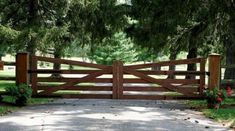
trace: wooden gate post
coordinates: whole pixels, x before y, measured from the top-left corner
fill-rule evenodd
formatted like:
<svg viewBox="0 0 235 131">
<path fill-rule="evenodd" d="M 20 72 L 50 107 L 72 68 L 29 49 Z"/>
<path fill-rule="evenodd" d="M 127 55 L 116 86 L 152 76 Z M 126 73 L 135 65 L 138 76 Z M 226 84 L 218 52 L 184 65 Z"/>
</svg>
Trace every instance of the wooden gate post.
<svg viewBox="0 0 235 131">
<path fill-rule="evenodd" d="M 115 99 L 121 99 L 123 95 L 123 65 L 122 61 L 114 61 L 113 64 L 113 87 L 112 94 L 113 92 L 112 98 Z"/>
<path fill-rule="evenodd" d="M 29 53 L 24 52 L 22 53 L 18 53 L 16 56 L 16 85 L 23 84 L 24 84 L 28 85 L 29 83 L 29 77 L 28 73 L 29 65 Z"/>
<path fill-rule="evenodd" d="M 2 61 L 0 61 L 0 70 L 3 70 L 4 66 L 4 62 Z"/>
<path fill-rule="evenodd" d="M 218 54 L 212 54 L 210 55 L 209 56 L 209 72 L 210 74 L 208 82 L 208 86 L 210 90 L 214 89 L 215 87 L 220 88 L 220 68 L 221 56 Z"/>
</svg>

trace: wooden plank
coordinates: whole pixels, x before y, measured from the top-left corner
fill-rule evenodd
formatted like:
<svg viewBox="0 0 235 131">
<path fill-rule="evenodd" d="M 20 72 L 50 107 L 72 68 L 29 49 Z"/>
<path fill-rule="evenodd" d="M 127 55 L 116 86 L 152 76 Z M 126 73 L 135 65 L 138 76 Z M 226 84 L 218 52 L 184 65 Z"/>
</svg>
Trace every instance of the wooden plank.
<svg viewBox="0 0 235 131">
<path fill-rule="evenodd" d="M 156 66 L 170 66 L 175 65 L 188 64 L 199 63 L 201 59 L 202 58 L 194 58 L 190 59 L 179 60 L 165 61 L 156 63 L 142 64 L 136 65 L 124 66 L 129 68 L 131 69 L 135 69 L 148 68 Z"/>
<path fill-rule="evenodd" d="M 112 95 L 110 94 L 74 94 L 68 95 L 70 94 L 66 95 L 68 94 L 64 95 L 61 96 L 64 98 L 75 98 L 86 99 L 90 98 L 88 99 L 111 99 L 112 97 Z"/>
<path fill-rule="evenodd" d="M 37 70 L 31 70 L 27 71 L 30 73 L 45 74 L 50 74 L 54 73 L 61 74 L 90 74 L 99 70 L 59 70 L 45 69 L 39 69 Z M 111 72 L 107 74 L 112 74 L 112 72 Z"/>
<path fill-rule="evenodd" d="M 83 82 L 86 83 L 84 82 L 99 83 L 112 83 L 113 79 L 111 78 L 97 78 L 88 80 L 84 80 L 80 78 L 62 78 L 64 77 L 60 78 L 45 77 L 39 77 L 38 80 L 38 82 L 67 82 L 76 80 L 80 79 L 80 81 L 78 82 L 83 83 Z"/>
<path fill-rule="evenodd" d="M 152 71 L 148 70 L 150 71 L 138 70 L 136 71 L 147 75 L 184 75 L 182 76 L 187 75 L 193 75 L 198 76 L 204 74 L 205 76 L 206 72 L 204 71 L 205 72 L 199 71 L 171 71 L 173 70 L 167 71 Z"/>
<path fill-rule="evenodd" d="M 110 86 L 69 86 L 71 87 L 67 87 L 61 90 L 72 90 L 87 91 L 112 91 L 112 87 Z M 41 85 L 37 87 L 39 91 L 40 90 L 47 90 L 51 88 L 53 88 L 53 86 L 51 86 Z"/>
<path fill-rule="evenodd" d="M 199 84 L 200 82 L 200 80 L 188 79 L 156 79 L 151 77 L 152 81 L 142 79 L 134 78 L 124 79 L 124 83 L 144 83 L 142 84 L 149 83 L 155 83 L 160 85 L 165 83 L 178 84 L 185 84 L 183 85 L 191 84 Z"/>
<path fill-rule="evenodd" d="M 97 71 L 84 77 L 78 79 L 70 80 L 70 81 L 66 83 L 50 89 L 46 90 L 43 91 L 38 94 L 48 95 L 55 91 L 64 89 L 64 88 L 72 86 L 82 81 L 83 82 L 88 82 L 94 79 L 99 76 L 103 75 L 104 73 L 111 72 L 110 68 L 109 67 L 106 69 L 102 69 L 104 70 Z"/>
<path fill-rule="evenodd" d="M 16 77 L 6 77 L 0 76 L 0 80 L 4 80 L 15 81 L 16 79 Z"/>
<path fill-rule="evenodd" d="M 144 87 L 128 86 L 130 87 L 125 86 L 124 89 L 124 91 L 133 91 L 148 92 L 168 92 L 169 90 L 167 88 L 163 87 Z M 182 90 L 188 92 L 197 92 L 198 90 L 198 88 L 192 87 L 177 87 L 177 90 Z"/>
<path fill-rule="evenodd" d="M 0 70 L 3 70 L 4 66 L 4 62 L 2 61 L 0 61 Z"/>
<path fill-rule="evenodd" d="M 142 79 L 146 81 L 152 82 L 153 83 L 160 84 L 166 88 L 171 91 L 173 91 L 181 93 L 185 95 L 193 95 L 193 94 L 183 91 L 177 90 L 176 86 L 172 85 L 172 83 L 166 82 L 161 81 L 163 80 L 158 80 L 143 74 L 130 69 L 128 70 L 125 69 L 124 72 L 127 72 L 141 78 Z"/>
<path fill-rule="evenodd" d="M 235 64 L 230 64 L 232 65 L 221 65 L 221 68 L 235 68 Z"/>
<path fill-rule="evenodd" d="M 3 61 L 4 65 L 7 66 L 15 66 L 16 64 L 16 62 L 13 62 Z"/>
<path fill-rule="evenodd" d="M 200 82 L 199 91 L 202 96 L 203 92 L 205 85 L 205 74 L 201 74 L 200 77 Z M 205 72 L 206 60 L 207 59 L 201 59 L 200 66 L 200 70 L 201 72 Z"/>
<path fill-rule="evenodd" d="M 196 95 L 192 96 L 174 96 L 158 95 L 123 95 L 123 99 L 139 99 L 144 100 L 142 99 L 151 100 L 184 100 L 188 99 L 186 100 L 193 99 L 205 99 L 201 96 Z"/>
<path fill-rule="evenodd" d="M 57 98 L 72 98 L 87 99 L 111 99 L 112 97 L 112 95 L 110 94 L 65 94 L 61 95 L 59 94 L 45 95 L 39 94 L 35 96 L 32 97 L 37 98 L 48 98 L 46 97 L 50 98 L 54 98 L 52 97 Z"/>
<path fill-rule="evenodd" d="M 113 99 L 121 99 L 121 98 L 123 94 L 123 63 L 120 61 L 114 61 L 113 64 Z"/>
<path fill-rule="evenodd" d="M 199 75 L 197 76 L 204 74 L 206 74 L 206 72 L 196 71 L 153 71 L 147 70 L 149 71 L 142 70 L 138 70 L 136 71 L 147 75 Z M 29 70 L 29 73 L 47 74 L 57 73 L 60 74 L 90 74 L 98 70 L 60 70 L 44 69 L 40 69 L 36 70 Z M 113 72 L 109 73 L 109 74 L 113 74 L 111 73 Z"/>
<path fill-rule="evenodd" d="M 33 90 L 32 94 L 35 95 L 36 95 L 38 90 L 37 85 L 38 80 L 37 75 L 38 74 L 30 74 L 31 78 L 31 85 Z M 37 61 L 38 63 L 37 57 L 33 56 L 30 58 L 32 58 L 31 61 L 31 70 L 37 70 Z"/>
<path fill-rule="evenodd" d="M 16 56 L 16 85 L 23 84 L 29 85 L 29 77 L 28 73 L 29 65 L 29 54 L 27 53 L 18 53 Z"/>
<path fill-rule="evenodd" d="M 214 54 L 216 55 L 209 55 L 209 70 L 210 74 L 208 82 L 208 85 L 209 89 L 213 90 L 215 88 L 219 88 L 220 84 L 220 62 L 221 56 L 219 55 Z"/>
<path fill-rule="evenodd" d="M 70 60 L 60 59 L 52 58 L 37 56 L 38 60 L 40 61 L 44 61 L 54 63 L 63 64 L 74 65 L 88 67 L 93 68 L 104 69 L 110 66 L 102 65 L 101 65 L 89 63 L 82 62 Z"/>
</svg>

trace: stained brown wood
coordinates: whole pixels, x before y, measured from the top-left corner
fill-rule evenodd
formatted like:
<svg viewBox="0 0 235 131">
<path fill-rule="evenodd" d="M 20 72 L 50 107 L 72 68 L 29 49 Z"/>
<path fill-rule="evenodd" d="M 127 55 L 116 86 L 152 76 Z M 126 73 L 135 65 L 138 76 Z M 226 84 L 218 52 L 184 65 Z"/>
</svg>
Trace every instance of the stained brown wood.
<svg viewBox="0 0 235 131">
<path fill-rule="evenodd" d="M 194 58 L 192 59 L 178 60 L 166 61 L 155 63 L 143 64 L 135 65 L 127 66 L 128 68 L 135 69 L 148 68 L 156 66 L 170 66 L 175 65 L 188 64 L 199 63 L 201 59 L 202 58 Z"/>
<path fill-rule="evenodd" d="M 201 74 L 200 77 L 200 84 L 199 91 L 202 96 L 203 92 L 205 85 L 205 74 Z M 206 60 L 207 59 L 201 59 L 200 66 L 200 70 L 201 72 L 205 72 Z"/>
<path fill-rule="evenodd" d="M 166 89 L 168 88 L 162 87 L 138 87 L 134 86 L 126 87 L 125 85 L 124 90 L 125 91 L 133 91 L 148 92 L 167 92 L 171 90 Z M 187 92 L 192 92 L 190 93 L 194 92 L 197 92 L 198 90 L 198 88 L 192 87 L 186 86 L 188 87 L 176 87 L 178 91 L 179 90 Z"/>
<path fill-rule="evenodd" d="M 141 79 L 135 78 L 124 79 L 124 83 L 137 83 L 141 84 L 142 82 L 142 84 L 151 83 L 159 84 L 160 85 L 166 83 L 178 84 L 182 84 L 186 85 L 187 84 L 199 84 L 200 82 L 200 80 L 188 79 L 157 79 L 150 77 L 152 80 L 152 81 L 142 79 L 142 76 Z"/>
<path fill-rule="evenodd" d="M 112 99 L 112 95 L 108 94 L 62 94 L 64 95 L 57 94 L 45 95 L 39 94 L 33 97 L 40 98 L 69 98 L 67 99 L 72 98 L 87 99 Z"/>
<path fill-rule="evenodd" d="M 93 68 L 104 69 L 108 67 L 109 66 L 95 64 L 82 62 L 70 60 L 60 59 L 53 58 L 43 57 L 37 56 L 39 62 L 40 61 L 44 61 L 54 63 L 63 64 L 74 65 L 88 67 Z"/>
<path fill-rule="evenodd" d="M 148 76 L 143 74 L 130 69 L 128 70 L 124 70 L 124 71 L 132 74 L 138 77 L 139 77 L 144 80 L 147 81 L 158 84 L 161 83 L 159 84 L 163 84 L 162 86 L 166 87 L 168 90 L 177 92 L 187 95 L 193 95 L 189 93 L 184 91 L 177 90 L 177 87 L 173 85 L 170 83 L 163 82 Z"/>
<path fill-rule="evenodd" d="M 32 85 L 36 91 L 40 90 L 39 94 L 34 93 L 34 96 L 41 97 L 51 97 L 74 98 L 84 98 L 121 99 L 175 99 L 202 98 L 194 93 L 202 90 L 202 85 L 206 82 L 201 79 L 205 78 L 205 59 L 199 58 L 184 60 L 168 61 L 156 63 L 135 65 L 129 66 L 123 66 L 122 61 L 115 61 L 112 66 L 107 66 L 68 60 L 40 57 L 35 57 L 34 62 L 41 61 L 63 64 L 75 65 L 93 68 L 96 68 L 96 70 L 49 70 L 37 69 L 36 64 L 35 67 L 28 71 L 33 76 L 34 74 L 34 80 L 32 80 Z M 193 63 L 200 63 L 200 71 L 159 71 L 139 70 L 135 69 L 149 68 L 155 66 L 165 66 L 185 64 L 191 64 Z M 169 96 L 147 95 L 123 95 L 123 91 L 154 92 L 178 92 L 184 94 L 183 96 Z M 45 77 L 41 78 L 37 77 L 37 74 L 53 74 L 51 73 L 66 74 L 85 74 L 86 76 L 79 78 L 57 78 Z M 200 76 L 200 79 L 159 79 L 154 78 L 148 75 L 177 75 L 182 76 L 187 75 Z M 94 92 L 101 91 L 111 91 L 112 94 L 62 94 L 53 93 L 60 90 L 88 91 Z M 151 83 L 160 85 L 160 87 L 155 87 L 127 86 L 123 87 L 123 83 L 132 83 L 147 84 Z M 84 86 L 76 85 L 79 83 L 109 83 L 113 86 Z M 42 82 L 59 82 L 62 84 L 52 86 L 46 85 L 42 85 Z M 104 74 L 112 75 L 112 78 L 96 78 Z M 124 75 L 134 75 L 140 78 L 124 78 Z"/>
<path fill-rule="evenodd" d="M 204 71 L 205 72 L 199 71 L 150 71 L 138 70 L 136 71 L 147 75 L 182 75 L 180 76 L 189 75 L 193 75 L 197 76 L 201 75 L 205 75 L 206 72 Z M 37 70 L 29 70 L 29 73 L 47 74 L 57 73 L 60 74 L 90 74 L 98 70 L 60 70 L 44 69 L 39 69 Z M 109 74 L 113 74 L 111 73 L 113 72 L 109 73 Z"/>
<path fill-rule="evenodd" d="M 31 75 L 30 73 L 31 79 L 31 85 L 33 90 L 32 94 L 33 92 L 33 95 L 36 95 L 38 90 L 37 83 L 38 81 L 37 74 L 33 73 Z M 30 60 L 32 60 L 31 65 L 31 70 L 37 70 L 37 64 L 38 62 L 37 57 L 33 56 L 32 55 L 32 59 Z"/>
<path fill-rule="evenodd" d="M 97 70 L 59 70 L 45 69 L 40 69 L 36 70 L 29 70 L 29 73 L 45 74 L 50 74 L 54 73 L 61 74 L 90 74 L 96 72 L 94 71 L 99 71 Z M 106 74 L 112 74 L 112 72 L 108 73 Z"/>
<path fill-rule="evenodd" d="M 235 68 L 235 64 L 230 64 L 232 65 L 221 65 L 221 68 Z"/>
<path fill-rule="evenodd" d="M 112 87 L 110 86 L 69 86 L 71 87 L 67 87 L 61 90 L 72 90 L 87 91 L 112 91 Z M 53 86 L 49 86 L 45 85 L 46 86 L 41 85 L 39 87 L 38 85 L 38 90 L 47 90 L 51 88 L 53 88 Z"/>
<path fill-rule="evenodd" d="M 3 65 L 10 66 L 15 66 L 16 64 L 16 62 L 3 61 L 1 61 L 5 64 Z"/>
<path fill-rule="evenodd" d="M 4 62 L 2 61 L 0 61 L 0 70 L 3 70 L 4 64 Z"/>
<path fill-rule="evenodd" d="M 0 76 L 0 80 L 15 81 L 16 79 L 16 77 L 4 77 Z"/>
<path fill-rule="evenodd" d="M 213 54 L 215 55 L 209 55 L 209 70 L 210 74 L 208 82 L 208 85 L 209 89 L 219 88 L 220 82 L 220 62 L 221 56 L 219 55 Z"/>
<path fill-rule="evenodd" d="M 89 82 L 89 81 L 94 79 L 99 76 L 103 75 L 103 74 L 111 71 L 109 67 L 108 68 L 98 71 L 95 72 L 84 77 L 77 79 L 72 80 L 66 83 L 50 89 L 46 90 L 43 91 L 38 94 L 48 95 L 56 91 L 64 89 L 67 87 L 73 86 L 74 85 L 82 81 L 85 82 Z"/>
<path fill-rule="evenodd" d="M 28 68 L 29 70 L 29 54 L 27 53 L 18 53 L 16 56 L 16 83 L 17 85 L 21 84 L 25 84 L 28 85 L 29 83 Z"/>
<path fill-rule="evenodd" d="M 180 75 L 178 76 L 193 75 L 197 76 L 201 75 L 205 75 L 206 72 L 204 71 L 205 72 L 199 71 L 171 71 L 173 70 L 165 71 L 150 71 L 136 70 L 138 72 L 148 75 Z"/>
<path fill-rule="evenodd" d="M 113 79 L 111 78 L 97 78 L 88 80 L 84 80 L 80 78 L 62 78 L 64 77 L 60 78 L 44 77 L 39 77 L 38 80 L 38 82 L 67 82 L 76 80 L 80 79 L 79 83 L 83 83 L 87 82 L 92 83 L 112 83 Z"/>
<path fill-rule="evenodd" d="M 175 100 L 175 99 L 179 100 L 183 99 L 181 100 L 190 99 L 203 99 L 203 97 L 195 95 L 193 96 L 174 96 L 158 95 L 123 95 L 123 99 L 139 99 L 154 100 Z"/>
<path fill-rule="evenodd" d="M 113 64 L 113 99 L 121 99 L 121 98 L 123 94 L 123 63 L 120 61 L 114 61 Z"/>
</svg>

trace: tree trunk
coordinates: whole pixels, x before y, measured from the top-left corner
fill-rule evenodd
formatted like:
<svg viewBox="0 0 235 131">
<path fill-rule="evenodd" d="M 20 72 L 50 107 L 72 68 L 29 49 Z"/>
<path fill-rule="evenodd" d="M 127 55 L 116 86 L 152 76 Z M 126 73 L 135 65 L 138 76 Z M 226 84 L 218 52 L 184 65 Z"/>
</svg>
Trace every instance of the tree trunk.
<svg viewBox="0 0 235 131">
<path fill-rule="evenodd" d="M 226 59 L 226 65 L 235 65 L 235 41 L 234 43 L 235 39 L 234 41 L 231 37 L 225 40 L 225 44 L 226 52 L 225 51 Z M 235 79 L 235 68 L 226 68 L 225 71 L 224 79 Z"/>
<path fill-rule="evenodd" d="M 187 59 L 194 58 L 198 57 L 197 56 L 197 52 L 198 44 L 200 43 L 197 43 L 199 34 L 207 27 L 206 23 L 200 23 L 200 24 L 195 26 L 191 31 L 190 38 L 188 46 L 188 52 Z M 197 67 L 196 68 L 196 64 L 188 64 L 187 71 L 196 71 Z M 195 79 L 195 76 L 190 75 L 186 75 L 186 79 Z"/>
<path fill-rule="evenodd" d="M 2 57 L 4 56 L 0 55 L 0 61 L 2 61 Z"/>
<path fill-rule="evenodd" d="M 61 59 L 62 55 L 61 57 L 62 52 L 62 48 L 58 46 L 56 48 L 55 46 L 54 54 L 54 58 L 56 58 Z M 60 70 L 61 68 L 61 64 L 55 63 L 53 65 L 53 70 Z M 61 74 L 54 73 L 50 76 L 53 77 L 59 78 L 62 77 Z"/>
<path fill-rule="evenodd" d="M 170 59 L 171 60 L 175 60 L 177 56 L 177 53 L 174 51 L 173 50 L 170 54 L 169 60 Z M 169 65 L 169 70 L 174 71 L 175 71 L 176 66 L 174 65 L 170 66 Z M 175 79 L 175 75 L 168 75 L 168 78 L 166 79 Z"/>
<path fill-rule="evenodd" d="M 195 47 L 191 47 L 190 45 L 187 57 L 187 59 L 196 58 L 197 56 L 197 48 Z M 187 71 L 196 71 L 196 67 L 197 69 L 196 64 L 188 64 L 187 69 Z M 188 76 L 187 74 L 186 79 L 195 79 L 195 76 L 189 75 Z"/>
</svg>

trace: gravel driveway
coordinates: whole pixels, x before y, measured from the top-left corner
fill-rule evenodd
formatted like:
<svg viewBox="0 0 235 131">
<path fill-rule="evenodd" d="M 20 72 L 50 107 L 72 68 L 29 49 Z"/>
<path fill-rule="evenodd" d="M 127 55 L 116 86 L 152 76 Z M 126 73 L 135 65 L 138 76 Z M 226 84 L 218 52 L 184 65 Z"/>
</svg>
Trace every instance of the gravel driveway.
<svg viewBox="0 0 235 131">
<path fill-rule="evenodd" d="M 72 131 L 169 131 L 201 131 L 205 130 L 218 131 L 225 131 L 230 130 L 221 125 L 203 117 L 200 112 L 192 111 L 185 108 L 185 106 L 178 101 L 166 101 L 132 100 L 98 100 L 66 99 L 60 99 L 51 103 L 40 105 L 24 107 L 18 111 L 0 118 L 0 131 L 67 131 L 65 130 Z"/>
</svg>

